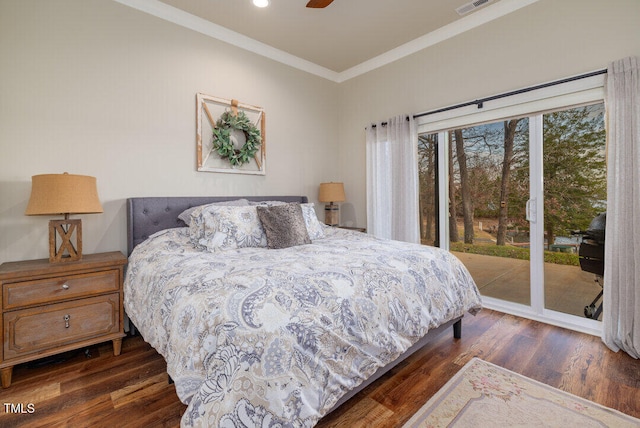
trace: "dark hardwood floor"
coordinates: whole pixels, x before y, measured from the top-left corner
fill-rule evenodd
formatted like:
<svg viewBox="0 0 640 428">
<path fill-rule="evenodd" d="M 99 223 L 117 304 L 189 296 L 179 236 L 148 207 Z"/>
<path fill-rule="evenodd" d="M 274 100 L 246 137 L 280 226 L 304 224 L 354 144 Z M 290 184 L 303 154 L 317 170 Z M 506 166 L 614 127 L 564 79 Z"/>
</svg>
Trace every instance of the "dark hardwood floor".
<svg viewBox="0 0 640 428">
<path fill-rule="evenodd" d="M 604 346 L 599 338 L 484 309 L 476 316 L 465 316 L 462 339 L 454 340 L 451 334 L 444 334 L 341 407 L 320 421 L 317 427 L 399 427 L 472 357 L 478 357 L 547 384 L 640 418 L 640 362 L 621 352 L 614 353 Z M 114 358 L 110 343 L 89 348 L 90 358 L 82 351 L 68 354 L 65 361 L 39 366 L 26 364 L 15 367 L 11 387 L 1 391 L 0 427 L 59 427 L 177 427 L 185 407 L 178 399 L 173 385 L 168 384 L 164 360 L 137 336 L 125 338 L 121 355 Z"/>
</svg>

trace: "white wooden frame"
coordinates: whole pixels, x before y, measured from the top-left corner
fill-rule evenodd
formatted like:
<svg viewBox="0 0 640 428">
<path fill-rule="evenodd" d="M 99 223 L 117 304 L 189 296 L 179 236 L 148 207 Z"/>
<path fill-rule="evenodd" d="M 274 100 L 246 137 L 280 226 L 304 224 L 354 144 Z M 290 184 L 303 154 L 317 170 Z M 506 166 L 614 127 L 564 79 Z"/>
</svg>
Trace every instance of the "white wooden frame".
<svg viewBox="0 0 640 428">
<path fill-rule="evenodd" d="M 259 175 L 266 175 L 266 148 L 265 125 L 265 113 L 262 108 L 238 102 L 237 100 L 228 100 L 199 93 L 196 96 L 197 105 L 196 114 L 196 136 L 197 170 L 204 172 L 214 172 Z M 234 110 L 243 111 L 260 131 L 262 140 L 261 144 L 253 159 L 249 163 L 239 166 L 232 166 L 227 159 L 221 158 L 213 149 L 213 131 L 216 121 L 225 110 Z"/>
</svg>

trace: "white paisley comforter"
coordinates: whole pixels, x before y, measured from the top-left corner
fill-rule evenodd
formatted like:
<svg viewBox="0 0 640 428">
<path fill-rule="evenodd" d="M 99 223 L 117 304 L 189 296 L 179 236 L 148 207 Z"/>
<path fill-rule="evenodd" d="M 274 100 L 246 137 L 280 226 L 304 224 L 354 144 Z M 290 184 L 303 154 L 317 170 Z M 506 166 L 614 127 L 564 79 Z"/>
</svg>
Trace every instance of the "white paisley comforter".
<svg viewBox="0 0 640 428">
<path fill-rule="evenodd" d="M 349 390 L 357 386 L 378 369 L 396 358 L 429 330 L 468 311 L 474 313 L 481 308 L 479 293 L 470 275 L 461 262 L 448 252 L 435 248 L 374 238 L 362 233 L 333 228 L 325 229 L 325 238 L 316 240 L 311 244 L 284 249 L 248 248 L 211 253 L 195 249 L 189 243 L 188 228 L 162 231 L 137 246 L 129 259 L 124 298 L 126 312 L 147 342 L 164 356 L 179 397 L 188 407 L 182 419 L 182 426 L 249 427 L 312 427 Z"/>
</svg>

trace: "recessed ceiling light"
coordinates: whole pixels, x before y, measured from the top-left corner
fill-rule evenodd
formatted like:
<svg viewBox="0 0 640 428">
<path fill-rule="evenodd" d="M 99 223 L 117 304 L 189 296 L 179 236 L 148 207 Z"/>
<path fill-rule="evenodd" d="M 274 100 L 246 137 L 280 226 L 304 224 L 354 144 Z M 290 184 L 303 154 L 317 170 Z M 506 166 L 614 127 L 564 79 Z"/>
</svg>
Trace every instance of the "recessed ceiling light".
<svg viewBox="0 0 640 428">
<path fill-rule="evenodd" d="M 262 7 L 261 8 L 265 7 L 269 5 L 269 1 L 267 0 L 253 0 L 253 4 L 258 7 Z"/>
</svg>

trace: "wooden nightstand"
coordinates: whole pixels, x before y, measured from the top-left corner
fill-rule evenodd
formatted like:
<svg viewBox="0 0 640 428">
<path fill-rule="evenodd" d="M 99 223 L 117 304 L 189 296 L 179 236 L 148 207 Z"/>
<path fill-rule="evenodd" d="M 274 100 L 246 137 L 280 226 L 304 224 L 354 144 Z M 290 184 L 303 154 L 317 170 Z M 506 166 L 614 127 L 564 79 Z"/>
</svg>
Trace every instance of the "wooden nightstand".
<svg viewBox="0 0 640 428">
<path fill-rule="evenodd" d="M 0 350 L 0 369 L 2 388 L 10 387 L 13 366 L 30 361 L 106 341 L 113 341 L 114 355 L 120 355 L 123 333 L 123 287 L 124 269 L 127 259 L 121 252 L 84 255 L 80 261 L 51 264 L 47 259 L 3 263 L 0 267 L 0 307 L 2 314 L 0 329 L 3 333 L 3 346 Z"/>
</svg>

